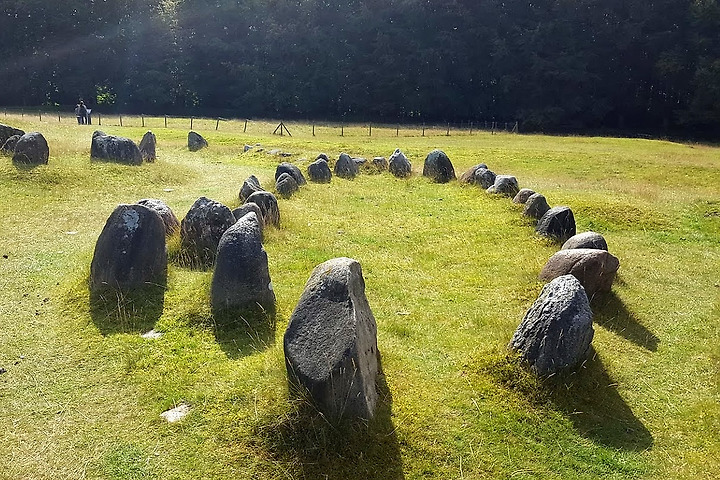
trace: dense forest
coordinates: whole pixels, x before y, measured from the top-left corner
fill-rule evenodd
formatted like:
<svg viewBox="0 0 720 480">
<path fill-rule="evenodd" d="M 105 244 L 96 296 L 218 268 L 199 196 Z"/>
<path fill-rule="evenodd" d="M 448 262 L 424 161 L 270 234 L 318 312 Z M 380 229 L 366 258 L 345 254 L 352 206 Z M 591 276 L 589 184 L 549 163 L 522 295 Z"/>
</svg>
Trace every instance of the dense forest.
<svg viewBox="0 0 720 480">
<path fill-rule="evenodd" d="M 73 105 L 80 97 L 101 109 L 149 113 L 331 119 L 396 122 L 483 120 L 519 120 L 524 130 L 581 131 L 604 129 L 664 132 L 691 131 L 720 136 L 720 4 L 715 0 L 100 0 L 3 0 L 0 9 L 0 105 Z"/>
</svg>

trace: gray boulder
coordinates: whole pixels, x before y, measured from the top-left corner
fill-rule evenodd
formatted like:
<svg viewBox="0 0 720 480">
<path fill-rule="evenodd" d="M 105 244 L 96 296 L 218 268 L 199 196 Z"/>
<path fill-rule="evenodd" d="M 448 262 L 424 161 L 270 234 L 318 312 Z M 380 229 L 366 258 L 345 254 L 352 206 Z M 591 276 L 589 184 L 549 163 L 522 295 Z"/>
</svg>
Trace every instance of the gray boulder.
<svg viewBox="0 0 720 480">
<path fill-rule="evenodd" d="M 519 188 L 517 180 L 514 176 L 506 175 L 497 175 L 494 184 L 486 190 L 488 193 L 502 195 L 513 199 L 518 194 Z"/>
<path fill-rule="evenodd" d="M 31 132 L 23 135 L 19 138 L 15 146 L 12 161 L 17 164 L 30 165 L 38 165 L 47 164 L 49 159 L 49 147 L 46 140 L 42 134 L 38 132 Z"/>
<path fill-rule="evenodd" d="M 487 165 L 485 163 L 481 163 L 472 167 L 466 171 L 460 176 L 459 181 L 462 184 L 469 184 L 473 185 L 478 183 L 475 177 L 477 170 L 482 169 L 487 169 Z"/>
<path fill-rule="evenodd" d="M 475 172 L 475 184 L 482 188 L 486 190 L 492 186 L 493 186 L 496 180 L 497 176 L 494 172 L 486 168 L 480 167 Z"/>
<path fill-rule="evenodd" d="M 284 347 L 288 377 L 291 385 L 306 390 L 316 407 L 333 423 L 343 420 L 368 419 L 374 416 L 378 398 L 376 384 L 378 369 L 377 329 L 375 320 L 365 295 L 365 285 L 360 264 L 356 261 L 348 258 L 336 258 L 323 263 L 315 268 L 293 313 L 284 336 Z"/>
<path fill-rule="evenodd" d="M 327 161 L 321 158 L 319 158 L 308 166 L 308 176 L 312 182 L 321 183 L 330 183 L 332 178 L 332 172 Z"/>
<path fill-rule="evenodd" d="M 188 135 L 188 149 L 193 152 L 198 151 L 204 148 L 208 147 L 208 142 L 199 134 L 191 130 Z"/>
<path fill-rule="evenodd" d="M 589 248 L 592 249 L 608 250 L 608 246 L 604 237 L 598 233 L 589 231 L 587 232 L 581 233 L 574 236 L 567 240 L 561 247 L 562 250 L 569 249 Z"/>
<path fill-rule="evenodd" d="M 547 376 L 578 365 L 587 357 L 594 334 L 592 323 L 592 313 L 586 293 L 579 281 L 573 275 L 565 275 L 555 279 L 544 287 L 541 294 L 528 311 L 513 336 L 509 347 L 518 352 L 538 376 Z"/>
<path fill-rule="evenodd" d="M 231 320 L 234 315 L 241 316 L 266 313 L 274 314 L 276 300 L 269 273 L 267 253 L 262 245 L 262 228 L 255 212 L 250 212 L 241 218 L 223 234 L 219 242 L 211 286 L 211 304 L 215 318 L 221 321 Z"/>
<path fill-rule="evenodd" d="M 298 191 L 299 187 L 293 176 L 288 173 L 282 173 L 278 178 L 276 182 L 276 190 L 283 198 L 287 198 L 291 197 L 294 193 Z"/>
<path fill-rule="evenodd" d="M 425 160 L 423 171 L 423 175 L 430 178 L 437 183 L 446 183 L 456 178 L 454 168 L 448 156 L 443 151 L 435 149 L 428 154 Z"/>
<path fill-rule="evenodd" d="M 151 131 L 147 131 L 143 136 L 138 147 L 140 151 L 142 157 L 144 161 L 150 162 L 154 162 L 156 159 L 156 144 L 157 142 L 156 137 Z"/>
<path fill-rule="evenodd" d="M 91 265 L 90 278 L 90 287 L 92 291 L 107 289 L 118 289 L 122 290 L 166 284 L 167 272 L 167 260 L 165 240 L 165 227 L 161 218 L 156 212 L 142 205 L 123 205 L 117 206 L 108 219 L 97 241 Z"/>
<path fill-rule="evenodd" d="M 540 219 L 536 227 L 536 232 L 543 236 L 555 239 L 561 242 L 565 241 L 576 234 L 576 226 L 574 216 L 572 210 L 566 206 L 550 208 Z"/>
<path fill-rule="evenodd" d="M 390 173 L 399 178 L 406 178 L 412 175 L 412 167 L 411 163 L 405 155 L 400 149 L 396 149 L 394 153 L 390 157 L 389 161 L 388 166 Z"/>
<path fill-rule="evenodd" d="M 201 196 L 194 203 L 181 223 L 181 247 L 190 257 L 194 261 L 206 266 L 211 265 L 215 259 L 218 244 L 224 232 L 236 222 L 235 218 L 229 208 L 223 204 Z"/>
<path fill-rule="evenodd" d="M 525 204 L 530 196 L 536 193 L 532 190 L 528 188 L 524 188 L 519 190 L 519 191 L 515 196 L 512 201 L 517 204 Z"/>
<path fill-rule="evenodd" d="M 239 220 L 247 214 L 251 212 L 255 213 L 260 227 L 264 229 L 264 222 L 261 209 L 257 204 L 253 203 L 245 203 L 239 207 L 232 210 L 232 212 L 237 221 Z"/>
<path fill-rule="evenodd" d="M 26 133 L 22 130 L 4 124 L 0 124 L 0 145 L 4 144 L 10 137 L 16 135 L 20 137 Z"/>
<path fill-rule="evenodd" d="M 255 192 L 248 197 L 245 203 L 255 203 L 261 210 L 264 225 L 270 225 L 278 227 L 280 223 L 280 213 L 277 198 L 272 193 L 263 191 L 261 192 Z"/>
<path fill-rule="evenodd" d="M 324 153 L 320 153 L 316 158 L 316 160 L 322 159 L 329 163 L 329 157 Z"/>
<path fill-rule="evenodd" d="M 167 204 L 161 200 L 157 199 L 142 199 L 136 203 L 152 210 L 159 215 L 162 220 L 165 227 L 166 236 L 172 236 L 180 227 L 180 222 Z"/>
<path fill-rule="evenodd" d="M 291 163 L 283 162 L 276 168 L 275 177 L 276 182 L 283 173 L 288 173 L 295 181 L 298 186 L 304 185 L 307 183 L 305 177 L 297 166 Z"/>
<path fill-rule="evenodd" d="M 558 277 L 569 274 L 578 279 L 584 288 L 588 297 L 593 298 L 598 292 L 609 292 L 619 267 L 619 260 L 605 250 L 585 248 L 561 250 L 551 257 L 540 272 L 539 279 L 545 281 L 550 281 Z"/>
<path fill-rule="evenodd" d="M 252 193 L 264 191 L 264 190 L 256 176 L 252 175 L 244 181 L 239 193 L 240 202 L 244 202 Z"/>
<path fill-rule="evenodd" d="M 0 147 L 0 153 L 7 155 L 13 155 L 14 153 L 15 147 L 18 141 L 22 137 L 19 135 L 13 135 L 7 139 Z"/>
<path fill-rule="evenodd" d="M 372 164 L 375 169 L 379 171 L 384 171 L 388 170 L 388 165 L 389 167 L 388 160 L 384 157 L 374 157 L 372 161 Z"/>
<path fill-rule="evenodd" d="M 143 160 L 141 152 L 135 143 L 131 140 L 127 138 L 108 135 L 103 132 L 98 130 L 93 133 L 91 145 L 91 158 L 112 161 L 133 165 L 141 165 Z"/>
<path fill-rule="evenodd" d="M 342 178 L 349 179 L 354 179 L 358 175 L 359 171 L 358 165 L 355 163 L 349 155 L 345 153 L 341 153 L 336 163 L 335 168 L 335 175 Z"/>
<path fill-rule="evenodd" d="M 541 219 L 550 208 L 547 202 L 545 197 L 540 193 L 536 193 L 527 198 L 523 212 L 523 215 L 537 220 Z"/>
</svg>

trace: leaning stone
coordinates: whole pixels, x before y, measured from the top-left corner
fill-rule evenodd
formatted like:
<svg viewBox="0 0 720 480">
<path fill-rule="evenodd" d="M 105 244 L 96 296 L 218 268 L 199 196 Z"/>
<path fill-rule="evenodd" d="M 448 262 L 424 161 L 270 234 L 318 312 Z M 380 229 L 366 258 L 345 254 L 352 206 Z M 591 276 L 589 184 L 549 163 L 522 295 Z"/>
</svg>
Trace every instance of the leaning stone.
<svg viewBox="0 0 720 480">
<path fill-rule="evenodd" d="M 532 189 L 524 188 L 519 190 L 519 191 L 515 196 L 512 201 L 517 204 L 524 204 L 526 203 L 528 198 L 535 193 Z"/>
<path fill-rule="evenodd" d="M 4 144 L 0 148 L 0 153 L 8 155 L 13 155 L 14 153 L 15 147 L 18 141 L 22 137 L 19 135 L 13 135 L 6 140 Z"/>
<path fill-rule="evenodd" d="M 179 229 L 180 223 L 174 213 L 166 203 L 158 199 L 142 199 L 136 203 L 151 209 L 157 213 L 162 220 L 165 227 L 166 236 L 171 236 Z"/>
<path fill-rule="evenodd" d="M 608 250 L 608 246 L 604 237 L 598 233 L 589 231 L 587 232 L 581 233 L 574 236 L 567 240 L 561 247 L 562 250 L 569 249 L 589 248 L 593 249 Z"/>
<path fill-rule="evenodd" d="M 102 290 L 106 288 L 123 290 L 156 285 L 165 285 L 167 277 L 167 260 L 165 240 L 165 227 L 159 215 L 152 210 L 142 205 L 123 205 L 117 206 L 108 219 L 97 241 L 90 269 L 90 288 L 94 291 Z"/>
<path fill-rule="evenodd" d="M 619 260 L 605 250 L 584 248 L 561 250 L 551 257 L 540 272 L 539 279 L 545 281 L 550 281 L 560 276 L 570 274 L 577 278 L 584 287 L 588 297 L 592 298 L 597 292 L 610 292 L 616 273 L 619 268 Z"/>
<path fill-rule="evenodd" d="M 482 163 L 472 167 L 465 172 L 460 176 L 459 181 L 462 184 L 477 184 L 477 181 L 475 177 L 477 170 L 481 169 L 487 169 L 487 164 Z"/>
<path fill-rule="evenodd" d="M 20 137 L 26 133 L 22 130 L 17 128 L 2 124 L 0 124 L 0 145 L 4 144 L 10 137 L 16 135 Z"/>
<path fill-rule="evenodd" d="M 199 134 L 191 130 L 188 135 L 188 149 L 193 152 L 198 151 L 204 148 L 208 147 L 208 142 Z"/>
<path fill-rule="evenodd" d="M 378 368 L 377 329 L 375 320 L 365 295 L 365 285 L 360 264 L 355 260 L 347 258 L 336 258 L 323 263 L 315 268 L 293 313 L 284 336 L 284 347 L 288 377 L 291 385 L 306 390 L 316 407 L 334 424 L 343 420 L 368 419 L 374 416 L 378 398 L 376 383 Z"/>
<path fill-rule="evenodd" d="M 131 140 L 127 138 L 108 135 L 101 131 L 95 131 L 92 136 L 91 149 L 91 157 L 97 159 L 113 161 L 134 165 L 141 165 L 143 160 L 141 152 L 135 143 Z"/>
<path fill-rule="evenodd" d="M 255 212 L 248 212 L 224 233 L 219 243 L 211 287 L 211 304 L 215 318 L 222 321 L 237 320 L 233 316 L 259 315 L 264 313 L 275 314 L 275 296 L 270 278 L 267 253 L 262 245 L 262 228 Z"/>
<path fill-rule="evenodd" d="M 19 138 L 15 146 L 12 161 L 17 164 L 30 165 L 38 165 L 47 164 L 49 159 L 49 148 L 46 140 L 42 134 L 38 132 L 31 132 L 25 134 Z"/>
<path fill-rule="evenodd" d="M 156 137 L 151 131 L 147 131 L 144 135 L 140 142 L 139 147 L 140 152 L 143 159 L 148 162 L 154 162 L 156 159 L 156 144 L 157 142 Z"/>
<path fill-rule="evenodd" d="M 547 202 L 545 197 L 539 193 L 535 193 L 529 197 L 525 203 L 525 206 L 523 211 L 523 215 L 529 217 L 533 218 L 537 220 L 541 219 L 550 208 Z"/>
<path fill-rule="evenodd" d="M 283 162 L 276 168 L 275 177 L 276 182 L 283 173 L 288 173 L 295 181 L 298 186 L 301 186 L 307 183 L 305 178 L 300 169 L 296 165 L 287 162 Z"/>
<path fill-rule="evenodd" d="M 264 225 L 270 225 L 278 227 L 280 223 L 280 213 L 277 200 L 273 193 L 263 191 L 261 192 L 255 192 L 248 197 L 245 203 L 254 203 L 261 209 Z"/>
<path fill-rule="evenodd" d="M 225 231 L 235 223 L 235 218 L 229 208 L 223 204 L 201 196 L 194 203 L 181 223 L 181 248 L 189 254 L 192 259 L 207 267 L 212 264 L 215 258 L 219 241 Z"/>
<path fill-rule="evenodd" d="M 308 166 L 308 176 L 312 182 L 321 183 L 330 183 L 332 178 L 332 171 L 331 171 L 327 161 L 321 158 L 319 158 Z"/>
<path fill-rule="evenodd" d="M 255 213 L 259 224 L 261 228 L 264 228 L 264 222 L 261 209 L 257 204 L 253 203 L 245 203 L 239 207 L 232 210 L 232 212 L 237 221 L 239 220 L 247 214 L 251 212 Z"/>
<path fill-rule="evenodd" d="M 587 357 L 594 334 L 592 323 L 592 313 L 586 293 L 579 281 L 573 275 L 565 275 L 555 279 L 544 287 L 541 294 L 528 311 L 512 338 L 509 347 L 517 351 L 535 373 L 540 376 L 547 376 L 578 365 Z"/>
<path fill-rule="evenodd" d="M 293 176 L 288 173 L 282 173 L 278 178 L 276 182 L 276 191 L 284 198 L 288 198 L 292 196 L 292 194 L 298 191 L 299 187 Z"/>
<path fill-rule="evenodd" d="M 359 171 L 358 165 L 355 163 L 349 155 L 345 153 L 341 153 L 336 163 L 335 168 L 335 175 L 342 178 L 349 179 L 354 179 L 358 175 Z"/>
<path fill-rule="evenodd" d="M 406 178 L 412 175 L 412 165 L 406 156 L 400 149 L 396 149 L 394 153 L 390 156 L 389 163 L 389 170 L 395 177 L 402 178 Z"/>
<path fill-rule="evenodd" d="M 388 170 L 388 160 L 384 157 L 374 157 L 372 161 L 372 165 L 379 171 L 383 171 Z"/>
<path fill-rule="evenodd" d="M 423 175 L 430 178 L 437 183 L 446 183 L 456 178 L 455 172 L 452 164 L 448 156 L 443 151 L 435 149 L 428 154 L 425 160 L 423 171 Z"/>
<path fill-rule="evenodd" d="M 475 172 L 475 184 L 486 190 L 492 186 L 493 186 L 496 180 L 497 176 L 494 172 L 486 168 L 479 167 Z"/>
<path fill-rule="evenodd" d="M 265 191 L 262 187 L 259 181 L 256 176 L 252 175 L 244 181 L 239 193 L 239 198 L 242 203 L 253 193 L 261 191 Z"/>
<path fill-rule="evenodd" d="M 517 180 L 514 176 L 506 175 L 497 175 L 494 184 L 486 190 L 489 193 L 503 195 L 513 199 L 519 191 L 519 188 Z"/>
<path fill-rule="evenodd" d="M 563 206 L 552 208 L 546 212 L 538 222 L 536 228 L 536 232 L 543 236 L 553 238 L 559 241 L 564 242 L 576 234 L 576 226 L 574 216 L 572 210 L 568 207 Z"/>
</svg>

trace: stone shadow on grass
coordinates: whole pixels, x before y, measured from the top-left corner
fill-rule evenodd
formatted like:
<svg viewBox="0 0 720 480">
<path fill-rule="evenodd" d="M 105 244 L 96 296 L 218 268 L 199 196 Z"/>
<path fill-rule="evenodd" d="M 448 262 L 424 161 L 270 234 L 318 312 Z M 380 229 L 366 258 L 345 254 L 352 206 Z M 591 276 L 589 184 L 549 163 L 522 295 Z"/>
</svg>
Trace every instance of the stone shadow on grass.
<svg viewBox="0 0 720 480">
<path fill-rule="evenodd" d="M 659 338 L 643 325 L 640 322 L 633 312 L 630 311 L 621 299 L 617 295 L 613 291 L 594 297 L 591 305 L 594 313 L 593 322 L 654 353 L 658 349 Z"/>
<path fill-rule="evenodd" d="M 122 290 L 108 288 L 95 290 L 89 289 L 89 309 L 92 320 L 103 335 L 108 335 L 120 333 L 143 333 L 151 329 L 163 313 L 165 297 L 166 285 L 152 284 L 143 288 Z"/>
<path fill-rule="evenodd" d="M 399 480 L 404 479 L 400 450 L 395 428 L 392 421 L 392 396 L 386 381 L 380 360 L 377 385 L 379 395 L 376 416 L 368 421 L 345 422 L 339 425 L 332 425 L 311 403 L 307 398 L 297 393 L 295 388 L 291 388 L 292 412 L 274 422 L 256 427 L 254 432 L 260 440 L 262 447 L 274 461 L 286 466 L 295 473 L 297 478 L 328 478 L 368 480 Z"/>
<path fill-rule="evenodd" d="M 233 311 L 213 312 L 213 324 L 216 340 L 221 348 L 228 358 L 236 359 L 262 351 L 274 345 L 276 341 L 276 330 L 277 320 L 275 312 L 267 311 L 250 312 L 237 310 Z"/>
</svg>

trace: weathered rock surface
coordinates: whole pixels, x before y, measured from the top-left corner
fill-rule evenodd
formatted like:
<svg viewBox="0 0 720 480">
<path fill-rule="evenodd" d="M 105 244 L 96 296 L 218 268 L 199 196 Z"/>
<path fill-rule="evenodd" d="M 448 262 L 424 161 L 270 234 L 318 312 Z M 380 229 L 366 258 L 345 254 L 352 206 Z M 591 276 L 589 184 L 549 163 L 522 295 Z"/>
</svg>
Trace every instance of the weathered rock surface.
<svg viewBox="0 0 720 480">
<path fill-rule="evenodd" d="M 517 204 L 525 204 L 530 196 L 536 193 L 532 190 L 528 188 L 524 188 L 519 190 L 519 191 L 515 196 L 512 201 Z"/>
<path fill-rule="evenodd" d="M 373 167 L 379 171 L 384 171 L 388 170 L 388 160 L 384 157 L 374 157 L 372 161 L 372 163 Z"/>
<path fill-rule="evenodd" d="M 14 153 L 15 147 L 18 141 L 22 137 L 19 135 L 11 135 L 0 147 L 0 153 L 7 155 L 13 155 Z"/>
<path fill-rule="evenodd" d="M 463 173 L 460 177 L 459 182 L 463 184 L 477 184 L 477 181 L 475 177 L 477 170 L 482 169 L 487 169 L 487 165 L 485 163 L 481 163 L 472 167 Z"/>
<path fill-rule="evenodd" d="M 152 131 L 148 131 L 143 136 L 138 147 L 140 151 L 142 157 L 144 161 L 150 162 L 154 162 L 156 159 L 156 147 L 157 141 L 156 137 Z"/>
<path fill-rule="evenodd" d="M 399 178 L 406 178 L 412 175 L 412 167 L 411 163 L 405 155 L 400 149 L 396 149 L 394 153 L 390 157 L 388 166 L 390 173 Z"/>
<path fill-rule="evenodd" d="M 509 347 L 518 352 L 536 374 L 543 376 L 551 375 L 564 369 L 576 366 L 586 359 L 594 334 L 592 323 L 592 313 L 586 293 L 579 281 L 573 275 L 565 275 L 555 279 L 544 287 L 539 297 L 528 311 L 512 338 Z"/>
<path fill-rule="evenodd" d="M 20 137 L 24 135 L 25 133 L 23 130 L 15 128 L 11 126 L 0 124 L 0 145 L 4 144 L 10 137 L 16 135 Z"/>
<path fill-rule="evenodd" d="M 423 175 L 430 178 L 437 183 L 446 183 L 456 178 L 454 168 L 448 156 L 443 151 L 435 149 L 428 154 L 424 162 Z"/>
<path fill-rule="evenodd" d="M 315 268 L 291 317 L 284 339 L 284 347 L 288 377 L 292 385 L 298 385 L 307 390 L 316 407 L 331 421 L 338 422 L 343 419 L 368 419 L 374 416 L 378 397 L 376 386 L 378 368 L 377 329 L 375 320 L 365 295 L 365 285 L 360 264 L 356 261 L 348 258 L 337 258 L 323 263 Z"/>
<path fill-rule="evenodd" d="M 316 160 L 321 159 L 322 159 L 329 163 L 329 157 L 324 153 L 320 153 L 316 158 Z"/>
<path fill-rule="evenodd" d="M 233 215 L 235 216 L 236 220 L 239 220 L 247 214 L 251 212 L 255 213 L 260 227 L 264 229 L 264 221 L 262 211 L 258 205 L 254 203 L 245 203 L 239 207 L 232 210 Z"/>
<path fill-rule="evenodd" d="M 604 250 L 608 251 L 608 246 L 604 237 L 598 233 L 589 231 L 587 232 L 581 233 L 574 236 L 569 239 L 562 245 L 561 249 L 572 249 L 587 248 Z"/>
<path fill-rule="evenodd" d="M 199 134 L 191 130 L 188 135 L 188 149 L 193 152 L 198 151 L 204 148 L 208 147 L 208 142 Z"/>
<path fill-rule="evenodd" d="M 359 171 L 358 165 L 355 163 L 349 155 L 345 153 L 341 153 L 336 163 L 335 168 L 335 175 L 342 178 L 349 179 L 354 179 L 358 175 Z"/>
<path fill-rule="evenodd" d="M 211 286 L 211 303 L 215 317 L 224 321 L 234 314 L 249 315 L 266 313 L 274 314 L 276 300 L 269 273 L 267 253 L 262 245 L 262 230 L 257 215 L 252 211 L 241 218 L 223 234 L 218 246 L 217 255 Z"/>
<path fill-rule="evenodd" d="M 141 165 L 143 160 L 140 150 L 134 142 L 127 138 L 108 135 L 103 132 L 98 130 L 93 133 L 91 145 L 91 158 L 113 161 L 133 165 Z"/>
<path fill-rule="evenodd" d="M 181 223 L 181 248 L 189 254 L 192 259 L 206 266 L 211 265 L 215 259 L 217 249 L 220 239 L 226 230 L 232 226 L 236 221 L 234 216 L 228 207 L 219 202 L 201 196 L 194 203 Z"/>
<path fill-rule="evenodd" d="M 308 166 L 308 174 L 310 181 L 318 183 L 330 183 L 332 178 L 332 172 L 327 161 L 321 158 L 319 158 Z"/>
<path fill-rule="evenodd" d="M 497 176 L 494 172 L 486 168 L 478 168 L 475 172 L 475 184 L 482 188 L 486 190 L 494 185 L 496 180 Z"/>
<path fill-rule="evenodd" d="M 294 193 L 298 191 L 299 187 L 293 176 L 288 173 L 282 173 L 278 178 L 276 182 L 276 190 L 283 198 L 287 198 L 291 197 Z"/>
<path fill-rule="evenodd" d="M 288 173 L 295 181 L 298 186 L 304 185 L 307 183 L 305 177 L 297 166 L 291 163 L 287 162 L 283 162 L 276 168 L 275 177 L 276 182 L 283 173 Z"/>
<path fill-rule="evenodd" d="M 37 132 L 31 132 L 23 135 L 17 140 L 14 151 L 12 161 L 17 164 L 30 165 L 38 165 L 47 164 L 49 159 L 49 147 L 47 141 L 41 133 Z"/>
<path fill-rule="evenodd" d="M 550 208 L 543 194 L 536 193 L 527 198 L 523 212 L 523 215 L 533 218 L 537 220 L 541 219 Z"/>
<path fill-rule="evenodd" d="M 123 205 L 117 206 L 108 219 L 96 243 L 90 274 L 90 289 L 95 291 L 107 288 L 123 290 L 165 284 L 167 275 L 167 259 L 165 241 L 165 227 L 159 215 L 152 210 L 142 205 Z"/>
<path fill-rule="evenodd" d="M 536 232 L 541 235 L 546 237 L 553 238 L 559 241 L 564 242 L 576 234 L 576 226 L 574 216 L 572 210 L 566 206 L 550 208 L 540 219 L 536 227 Z"/>
<path fill-rule="evenodd" d="M 244 181 L 239 193 L 239 198 L 241 202 L 244 202 L 252 193 L 264 191 L 264 190 L 256 176 L 252 175 Z"/>
<path fill-rule="evenodd" d="M 179 221 L 169 206 L 161 200 L 157 199 L 142 199 L 136 203 L 151 209 L 157 213 L 162 220 L 165 227 L 166 236 L 170 236 L 176 232 L 180 227 L 180 223 Z"/>
<path fill-rule="evenodd" d="M 263 191 L 261 192 L 255 192 L 248 197 L 245 203 L 254 203 L 261 209 L 264 224 L 278 227 L 280 223 L 280 213 L 277 198 L 272 193 Z"/>
<path fill-rule="evenodd" d="M 514 176 L 506 175 L 497 175 L 494 184 L 486 190 L 488 193 L 502 195 L 512 198 L 516 196 L 519 191 L 519 188 L 517 180 Z"/>
<path fill-rule="evenodd" d="M 605 250 L 589 248 L 560 250 L 551 257 L 540 272 L 539 279 L 545 281 L 550 281 L 560 276 L 570 274 L 577 278 L 583 286 L 589 298 L 600 292 L 609 292 L 619 267 L 619 260 Z"/>
</svg>

